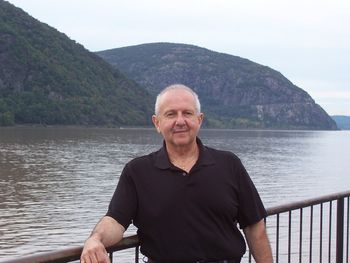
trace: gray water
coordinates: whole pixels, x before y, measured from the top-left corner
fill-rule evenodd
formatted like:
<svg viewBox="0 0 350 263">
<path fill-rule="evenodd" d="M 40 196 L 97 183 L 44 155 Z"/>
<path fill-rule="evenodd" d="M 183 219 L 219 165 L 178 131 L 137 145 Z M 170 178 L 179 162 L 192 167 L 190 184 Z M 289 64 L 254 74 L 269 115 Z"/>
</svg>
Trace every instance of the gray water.
<svg viewBox="0 0 350 263">
<path fill-rule="evenodd" d="M 96 223 L 106 211 L 108 203 L 114 191 L 120 173 L 125 163 L 131 159 L 157 149 L 162 145 L 161 137 L 152 129 L 132 129 L 72 128 L 59 128 L 17 127 L 0 129 L 0 261 L 38 252 L 45 252 L 82 244 Z M 350 189 L 350 131 L 254 131 L 232 130 L 202 130 L 200 136 L 203 142 L 209 146 L 232 151 L 238 155 L 249 172 L 261 195 L 266 207 L 343 191 Z M 119 254 L 119 262 L 127 262 L 132 251 Z M 134 233 L 135 229 L 131 227 L 126 235 Z"/>
</svg>

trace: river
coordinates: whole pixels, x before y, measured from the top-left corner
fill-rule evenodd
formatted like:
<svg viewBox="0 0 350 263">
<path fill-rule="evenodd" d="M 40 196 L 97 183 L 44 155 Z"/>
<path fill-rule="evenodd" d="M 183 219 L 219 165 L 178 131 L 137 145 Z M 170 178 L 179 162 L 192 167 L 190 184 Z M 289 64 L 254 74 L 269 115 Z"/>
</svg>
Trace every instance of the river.
<svg viewBox="0 0 350 263">
<path fill-rule="evenodd" d="M 45 252 L 82 244 L 100 218 L 106 211 L 108 203 L 115 188 L 120 173 L 125 163 L 131 159 L 157 149 L 162 145 L 162 138 L 152 129 L 128 129 L 68 127 L 12 127 L 0 129 L 0 261 L 37 252 Z M 252 178 L 264 202 L 267 207 L 343 191 L 350 189 L 350 131 L 276 131 L 254 130 L 202 130 L 199 135 L 205 145 L 232 151 L 239 156 Z M 127 234 L 133 234 L 135 229 L 130 227 Z"/>
</svg>

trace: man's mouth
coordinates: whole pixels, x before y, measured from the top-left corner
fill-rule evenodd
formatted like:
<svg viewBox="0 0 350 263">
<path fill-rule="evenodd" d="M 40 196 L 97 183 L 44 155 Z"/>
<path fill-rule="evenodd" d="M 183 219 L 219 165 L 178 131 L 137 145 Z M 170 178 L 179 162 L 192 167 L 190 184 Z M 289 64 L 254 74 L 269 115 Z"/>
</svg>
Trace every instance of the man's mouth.
<svg viewBox="0 0 350 263">
<path fill-rule="evenodd" d="M 188 129 L 175 129 L 174 128 L 173 133 L 183 133 L 188 131 Z"/>
</svg>

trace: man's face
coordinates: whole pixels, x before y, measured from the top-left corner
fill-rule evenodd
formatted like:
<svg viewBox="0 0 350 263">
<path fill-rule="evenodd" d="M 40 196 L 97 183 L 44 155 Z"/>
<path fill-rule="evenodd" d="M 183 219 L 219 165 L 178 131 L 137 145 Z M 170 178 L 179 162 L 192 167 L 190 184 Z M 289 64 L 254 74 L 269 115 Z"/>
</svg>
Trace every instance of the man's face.
<svg viewBox="0 0 350 263">
<path fill-rule="evenodd" d="M 203 119 L 203 114 L 197 112 L 195 105 L 195 99 L 191 93 L 182 89 L 173 89 L 175 90 L 170 90 L 163 94 L 159 107 L 159 112 L 157 116 L 152 117 L 153 122 L 158 131 L 163 135 L 165 141 L 168 146 L 178 147 L 189 145 L 195 141 L 197 135 Z"/>
</svg>

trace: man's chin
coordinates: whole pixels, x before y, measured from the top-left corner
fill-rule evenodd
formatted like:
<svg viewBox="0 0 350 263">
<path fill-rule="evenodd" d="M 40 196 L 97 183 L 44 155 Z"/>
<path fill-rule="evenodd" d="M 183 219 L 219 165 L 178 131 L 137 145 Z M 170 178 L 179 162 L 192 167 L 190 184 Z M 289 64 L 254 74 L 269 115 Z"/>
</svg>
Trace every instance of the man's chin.
<svg viewBox="0 0 350 263">
<path fill-rule="evenodd" d="M 187 136 L 182 136 L 184 137 L 180 137 L 174 138 L 174 140 L 173 141 L 175 145 L 180 146 L 185 146 L 191 144 L 192 140 Z"/>
</svg>

